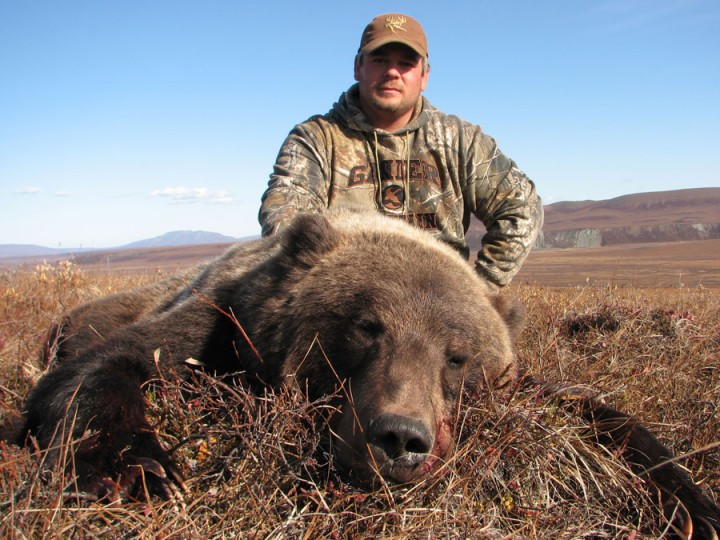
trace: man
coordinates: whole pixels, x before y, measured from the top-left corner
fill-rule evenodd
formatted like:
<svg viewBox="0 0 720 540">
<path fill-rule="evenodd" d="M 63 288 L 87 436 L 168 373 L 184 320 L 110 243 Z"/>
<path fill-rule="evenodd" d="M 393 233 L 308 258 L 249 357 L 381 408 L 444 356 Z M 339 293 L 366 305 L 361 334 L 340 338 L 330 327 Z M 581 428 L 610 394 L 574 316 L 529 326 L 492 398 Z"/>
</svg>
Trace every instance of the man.
<svg viewBox="0 0 720 540">
<path fill-rule="evenodd" d="M 478 272 L 491 284 L 499 288 L 509 284 L 532 247 L 542 225 L 543 209 L 534 185 L 479 127 L 435 109 L 421 94 L 426 88 L 430 69 L 426 36 L 419 22 L 407 15 L 387 14 L 376 17 L 364 30 L 354 66 L 356 84 L 343 94 L 328 114 L 311 118 L 292 130 L 280 150 L 259 214 L 263 236 L 282 230 L 296 213 L 321 210 L 333 206 L 360 207 L 405 219 L 446 241 L 468 258 L 470 252 L 464 237 L 473 214 L 484 223 L 487 230 L 475 264 Z"/>
</svg>

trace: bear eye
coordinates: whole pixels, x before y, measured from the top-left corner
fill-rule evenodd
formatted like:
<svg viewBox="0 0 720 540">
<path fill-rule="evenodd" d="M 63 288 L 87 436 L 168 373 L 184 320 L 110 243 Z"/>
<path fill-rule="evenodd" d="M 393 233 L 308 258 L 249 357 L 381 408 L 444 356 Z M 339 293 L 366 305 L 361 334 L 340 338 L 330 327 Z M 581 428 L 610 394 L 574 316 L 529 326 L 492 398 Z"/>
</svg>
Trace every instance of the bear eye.
<svg viewBox="0 0 720 540">
<path fill-rule="evenodd" d="M 456 367 L 461 367 L 465 365 L 469 360 L 469 358 L 465 356 L 459 355 L 453 355 L 448 358 L 448 362 L 451 366 Z"/>
<path fill-rule="evenodd" d="M 384 327 L 381 322 L 374 319 L 360 319 L 357 324 L 357 328 L 364 334 L 374 339 L 380 337 L 384 331 Z"/>
</svg>

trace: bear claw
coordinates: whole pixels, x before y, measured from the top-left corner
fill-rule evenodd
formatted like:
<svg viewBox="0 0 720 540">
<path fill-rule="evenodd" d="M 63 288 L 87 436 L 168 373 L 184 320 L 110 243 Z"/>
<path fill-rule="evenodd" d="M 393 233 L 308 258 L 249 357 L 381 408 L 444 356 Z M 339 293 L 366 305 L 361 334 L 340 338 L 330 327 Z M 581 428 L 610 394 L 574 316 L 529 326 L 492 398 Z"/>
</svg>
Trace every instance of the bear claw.
<svg viewBox="0 0 720 540">
<path fill-rule="evenodd" d="M 128 465 L 125 478 L 121 482 L 124 487 L 123 491 L 127 493 L 135 491 L 140 493 L 145 492 L 151 495 L 155 494 L 166 500 L 182 500 L 182 493 L 189 491 L 182 475 L 178 469 L 171 463 L 162 464 L 154 459 L 146 457 L 133 457 L 132 463 Z"/>
</svg>

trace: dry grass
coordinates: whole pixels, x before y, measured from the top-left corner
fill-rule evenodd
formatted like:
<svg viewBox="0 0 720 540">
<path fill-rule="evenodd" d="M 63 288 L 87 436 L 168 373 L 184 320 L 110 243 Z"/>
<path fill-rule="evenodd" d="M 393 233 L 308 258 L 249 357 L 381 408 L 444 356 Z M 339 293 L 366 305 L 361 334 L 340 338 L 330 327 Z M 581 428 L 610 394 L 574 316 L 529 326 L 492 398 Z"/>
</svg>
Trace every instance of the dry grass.
<svg viewBox="0 0 720 540">
<path fill-rule="evenodd" d="M 151 414 L 162 439 L 187 477 L 189 489 L 182 503 L 153 500 L 116 506 L 100 505 L 74 492 L 70 477 L 60 470 L 42 471 L 42 455 L 0 443 L 0 538 L 227 538 L 607 538 L 662 537 L 667 526 L 656 514 L 639 480 L 615 456 L 590 444 L 582 424 L 551 401 L 523 392 L 502 401 L 460 404 L 457 411 L 457 453 L 439 477 L 413 488 L 382 485 L 369 490 L 353 486 L 333 465 L 326 441 L 329 401 L 310 402 L 297 390 L 254 395 L 239 387 L 200 377 L 192 382 L 168 379 L 148 394 Z M 716 499 L 720 498 L 720 449 L 693 452 L 718 442 L 720 389 L 720 291 L 707 289 L 621 289 L 609 287 L 551 288 L 524 285 L 510 290 L 528 307 L 529 323 L 520 346 L 521 359 L 532 372 L 548 379 L 584 383 L 604 392 L 609 403 L 642 418 L 678 452 L 691 454 L 685 463 Z M 3 396 L 3 419 L 16 413 L 22 397 L 42 371 L 36 356 L 45 329 L 62 311 L 88 299 L 150 280 L 150 276 L 87 274 L 68 264 L 0 274 L 0 390 Z"/>
</svg>

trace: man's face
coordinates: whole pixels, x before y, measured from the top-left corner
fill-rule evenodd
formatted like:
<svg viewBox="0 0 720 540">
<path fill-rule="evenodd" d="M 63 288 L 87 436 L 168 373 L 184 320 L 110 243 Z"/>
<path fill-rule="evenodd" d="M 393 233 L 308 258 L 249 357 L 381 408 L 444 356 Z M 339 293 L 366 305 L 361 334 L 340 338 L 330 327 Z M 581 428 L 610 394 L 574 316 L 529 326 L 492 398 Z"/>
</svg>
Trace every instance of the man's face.
<svg viewBox="0 0 720 540">
<path fill-rule="evenodd" d="M 379 118 L 389 119 L 398 119 L 404 116 L 409 120 L 421 93 L 426 88 L 428 77 L 428 70 L 424 74 L 422 58 L 410 48 L 401 44 L 391 43 L 365 55 L 361 62 L 355 59 L 355 79 L 359 82 L 360 103 L 365 113 L 372 122 Z"/>
</svg>

